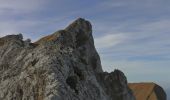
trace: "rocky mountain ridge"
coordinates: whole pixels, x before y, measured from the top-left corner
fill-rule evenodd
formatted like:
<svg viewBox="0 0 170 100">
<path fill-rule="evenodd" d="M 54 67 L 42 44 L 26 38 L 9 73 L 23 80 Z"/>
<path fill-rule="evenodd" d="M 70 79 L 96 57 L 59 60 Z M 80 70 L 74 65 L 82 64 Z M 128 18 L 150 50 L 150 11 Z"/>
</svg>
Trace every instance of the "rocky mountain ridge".
<svg viewBox="0 0 170 100">
<path fill-rule="evenodd" d="M 58 31 L 48 36 L 42 38 L 33 44 L 29 39 L 24 41 L 21 34 L 17 35 L 10 35 L 0 38 L 0 100 L 135 100 L 132 90 L 128 87 L 128 83 L 126 78 L 124 74 L 120 70 L 116 70 L 110 73 L 104 72 L 101 65 L 100 58 L 95 48 L 92 33 L 92 27 L 89 21 L 79 18 L 70 25 L 63 30 Z"/>
</svg>

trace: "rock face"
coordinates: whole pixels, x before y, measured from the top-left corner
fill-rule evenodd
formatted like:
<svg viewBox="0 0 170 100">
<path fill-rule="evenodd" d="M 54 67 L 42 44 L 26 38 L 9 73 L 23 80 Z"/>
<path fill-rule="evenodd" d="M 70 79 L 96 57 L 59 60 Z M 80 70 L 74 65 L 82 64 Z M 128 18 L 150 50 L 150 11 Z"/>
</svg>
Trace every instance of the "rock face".
<svg viewBox="0 0 170 100">
<path fill-rule="evenodd" d="M 129 87 L 132 89 L 137 100 L 166 100 L 166 94 L 163 89 L 163 88 L 154 83 L 133 83 L 129 84 Z"/>
<path fill-rule="evenodd" d="M 23 38 L 21 34 L 17 35 L 10 35 L 0 38 L 0 100 L 135 100 L 133 95 L 127 84 L 127 80 L 125 76 L 121 71 L 117 70 L 111 73 L 103 72 L 99 56 L 95 49 L 92 34 L 92 28 L 91 24 L 87 21 L 81 18 L 80 18 L 63 30 L 58 31 L 37 41 L 38 42 L 33 43 L 29 40 L 23 41 Z"/>
</svg>

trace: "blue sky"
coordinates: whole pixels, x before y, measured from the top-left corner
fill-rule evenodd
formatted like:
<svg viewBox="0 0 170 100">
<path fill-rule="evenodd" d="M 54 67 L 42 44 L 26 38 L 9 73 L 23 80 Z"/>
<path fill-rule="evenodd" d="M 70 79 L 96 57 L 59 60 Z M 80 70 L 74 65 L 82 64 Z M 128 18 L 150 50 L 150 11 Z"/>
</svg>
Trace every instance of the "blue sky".
<svg viewBox="0 0 170 100">
<path fill-rule="evenodd" d="M 80 0 L 26 0 L 0 0 L 0 36 L 11 34 L 23 33 L 25 38 L 30 38 L 34 41 L 44 36 L 52 33 L 56 31 L 65 27 L 74 20 L 79 17 L 82 17 L 92 22 L 93 28 L 93 33 L 95 40 L 95 44 L 98 51 L 101 57 L 103 69 L 107 71 L 113 71 L 115 68 L 120 69 L 125 73 L 130 83 L 131 82 L 155 82 L 161 85 L 165 88 L 170 88 L 169 84 L 170 84 L 170 65 L 170 4 L 170 0 Z"/>
</svg>

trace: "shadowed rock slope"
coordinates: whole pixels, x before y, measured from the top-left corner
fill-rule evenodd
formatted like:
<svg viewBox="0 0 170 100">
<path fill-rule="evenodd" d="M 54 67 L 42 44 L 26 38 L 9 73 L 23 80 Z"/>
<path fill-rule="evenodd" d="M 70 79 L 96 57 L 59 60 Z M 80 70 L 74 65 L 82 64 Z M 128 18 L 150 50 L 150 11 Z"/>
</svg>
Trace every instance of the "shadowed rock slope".
<svg viewBox="0 0 170 100">
<path fill-rule="evenodd" d="M 166 100 L 166 94 L 163 89 L 163 88 L 154 83 L 133 83 L 129 84 L 129 87 L 132 89 L 137 100 Z"/>
<path fill-rule="evenodd" d="M 103 72 L 99 56 L 95 49 L 92 34 L 92 28 L 91 23 L 81 18 L 79 18 L 66 28 L 63 30 L 58 31 L 52 34 L 41 39 L 34 43 L 31 43 L 30 40 L 23 41 L 23 38 L 21 34 L 17 35 L 10 35 L 0 38 L 0 100 L 135 100 L 133 95 L 127 84 L 127 80 L 125 76 L 121 71 L 117 70 L 111 73 Z"/>
</svg>

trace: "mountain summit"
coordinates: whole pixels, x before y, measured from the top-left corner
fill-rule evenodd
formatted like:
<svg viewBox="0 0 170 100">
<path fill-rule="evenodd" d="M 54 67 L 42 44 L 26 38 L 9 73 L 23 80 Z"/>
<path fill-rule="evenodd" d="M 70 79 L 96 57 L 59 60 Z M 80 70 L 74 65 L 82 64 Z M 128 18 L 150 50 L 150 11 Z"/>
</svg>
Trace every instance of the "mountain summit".
<svg viewBox="0 0 170 100">
<path fill-rule="evenodd" d="M 92 27 L 89 21 L 87 21 L 83 18 L 79 18 L 63 30 L 60 30 L 52 34 L 42 38 L 36 42 L 32 44 L 30 40 L 23 40 L 22 34 L 16 35 L 10 35 L 0 38 L 0 100 L 135 100 L 132 90 L 128 87 L 128 83 L 126 78 L 124 74 L 120 70 L 116 70 L 110 73 L 103 72 L 99 56 L 95 48 L 92 33 Z"/>
</svg>

